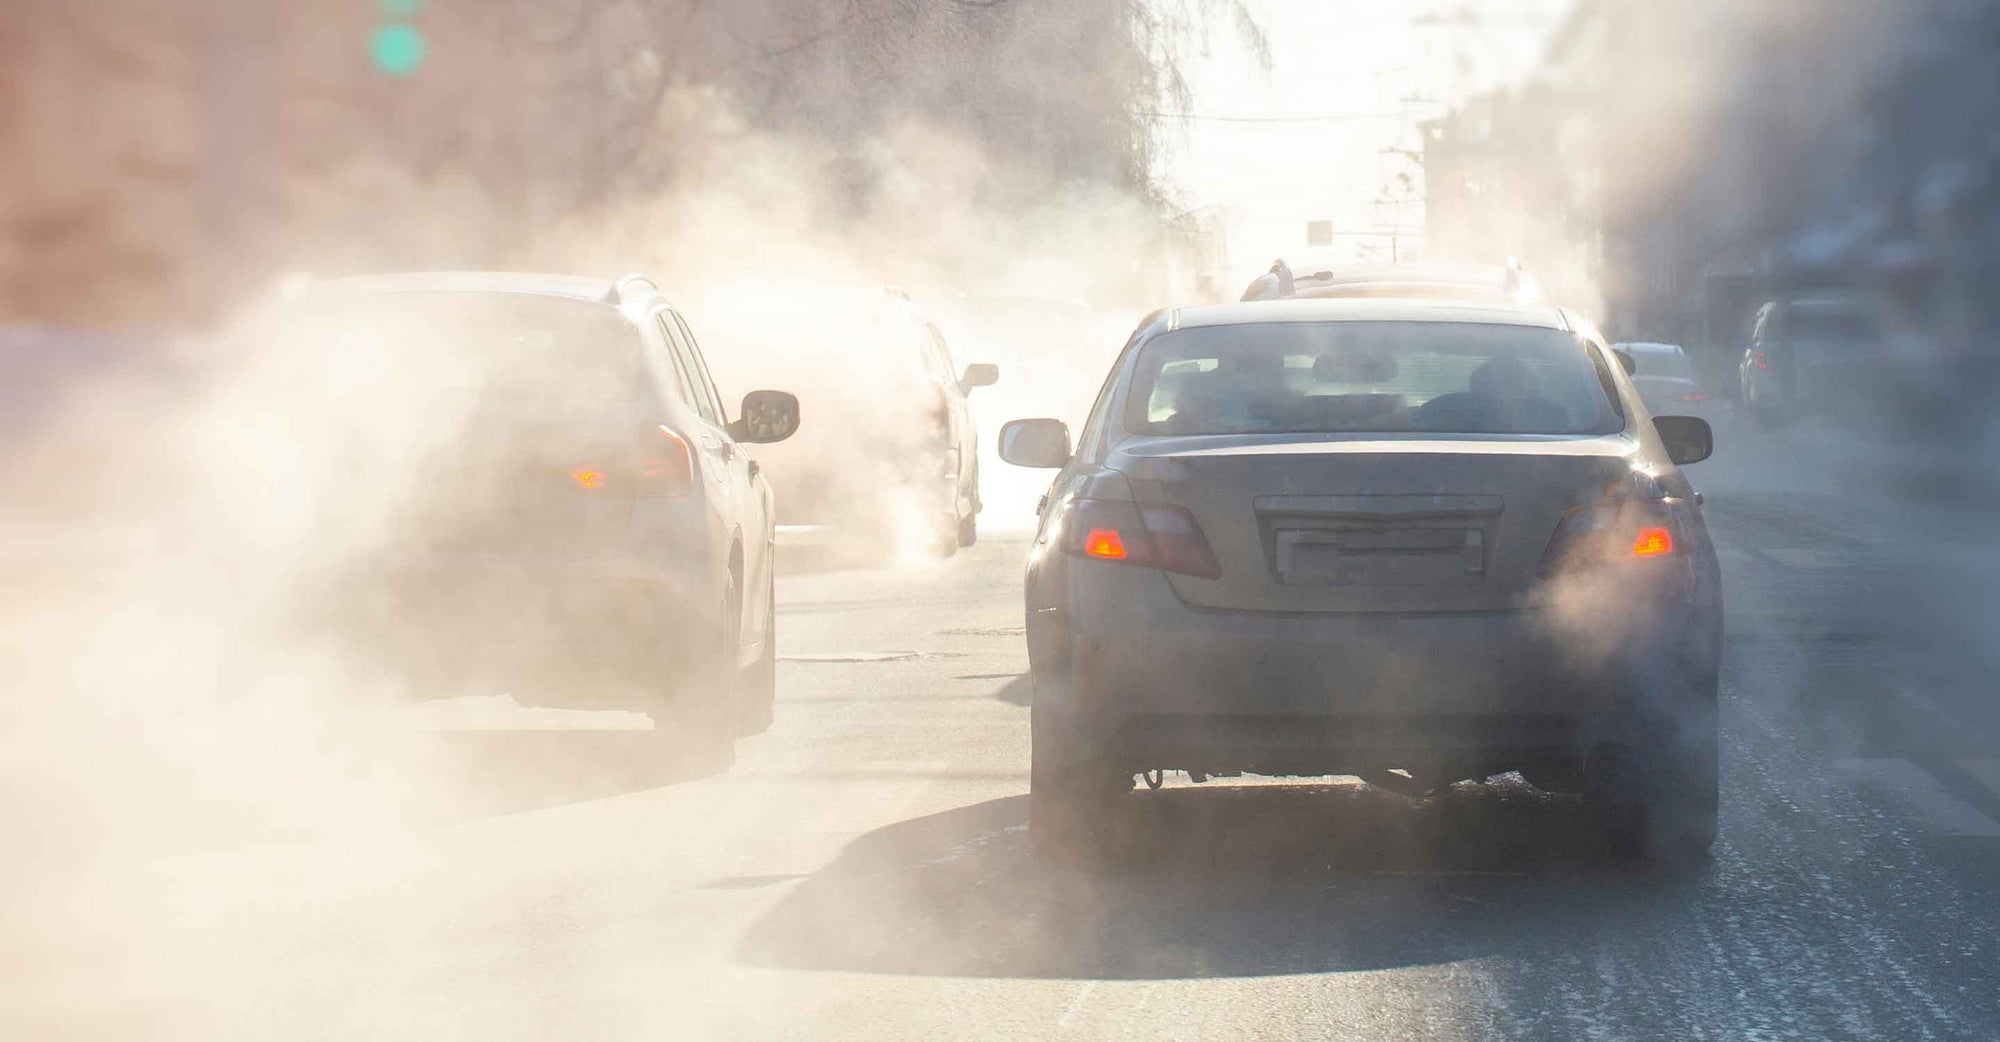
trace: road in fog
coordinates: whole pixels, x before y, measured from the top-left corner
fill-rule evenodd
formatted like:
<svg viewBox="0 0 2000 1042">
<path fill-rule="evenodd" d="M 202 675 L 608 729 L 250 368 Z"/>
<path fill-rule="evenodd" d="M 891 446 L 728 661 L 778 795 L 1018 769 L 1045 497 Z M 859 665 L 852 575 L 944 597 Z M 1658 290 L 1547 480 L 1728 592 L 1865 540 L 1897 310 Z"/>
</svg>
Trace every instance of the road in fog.
<svg viewBox="0 0 2000 1042">
<path fill-rule="evenodd" d="M 1037 869 L 1026 850 L 1028 703 L 1018 578 L 1025 543 L 993 538 L 945 563 L 903 570 L 795 573 L 782 580 L 781 700 L 776 730 L 747 742 L 727 775 L 682 781 L 644 755 L 644 734 L 617 730 L 465 734 L 455 740 L 491 781 L 482 806 L 451 821 L 377 840 L 190 851 L 149 868 L 153 950 L 108 945 L 73 955 L 98 967 L 85 984 L 40 992 L 36 1020 L 116 1035 L 279 1038 L 1360 1038 L 2000 1038 L 2000 776 L 1991 700 L 1934 617 L 1898 596 L 1903 588 L 1938 589 L 1950 534 L 1912 531 L 1872 473 L 1805 432 L 1730 447 L 1698 472 L 1728 579 L 1723 833 L 1710 866 L 1676 877 L 1596 862 L 1579 807 L 1512 783 L 1460 787 L 1423 804 L 1349 784 L 1195 786 L 1176 776 L 1162 793 L 1138 793 L 1153 849 L 1132 871 L 1086 879 Z"/>
</svg>

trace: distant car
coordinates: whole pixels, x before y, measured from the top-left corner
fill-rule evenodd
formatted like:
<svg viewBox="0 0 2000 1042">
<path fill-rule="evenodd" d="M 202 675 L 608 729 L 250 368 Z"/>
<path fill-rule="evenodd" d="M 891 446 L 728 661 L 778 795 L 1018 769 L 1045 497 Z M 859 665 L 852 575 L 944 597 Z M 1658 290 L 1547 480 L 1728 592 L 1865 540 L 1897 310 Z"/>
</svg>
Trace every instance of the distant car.
<svg viewBox="0 0 2000 1042">
<path fill-rule="evenodd" d="M 1872 312 L 1859 301 L 1837 298 L 1776 300 L 1766 303 L 1758 311 L 1751 338 L 1738 364 L 1740 401 L 1755 423 L 1767 429 L 1788 426 L 1806 415 L 1851 409 L 1879 394 L 1896 369 L 1883 334 Z"/>
<path fill-rule="evenodd" d="M 1313 300 L 1168 309 L 1146 319 L 1116 362 L 1073 452 L 1067 427 L 1055 419 L 1016 420 L 1001 430 L 1001 457 L 1020 466 L 1059 468 L 1030 555 L 1024 590 L 1032 680 L 1030 834 L 1037 851 L 1065 859 L 1110 848 L 1134 773 L 1358 775 L 1378 784 L 1417 791 L 1519 769 L 1536 786 L 1585 793 L 1615 838 L 1671 858 L 1701 853 L 1713 840 L 1718 802 L 1716 692 L 1721 620 L 1720 573 L 1697 500 L 1679 466 L 1708 457 L 1712 434 L 1703 420 L 1665 415 L 1645 423 L 1632 382 L 1582 321 L 1556 309 L 1374 300 Z"/>
<path fill-rule="evenodd" d="M 1538 283 L 1517 264 L 1491 265 L 1413 262 L 1370 266 L 1338 266 L 1295 270 L 1286 260 L 1275 261 L 1270 271 L 1252 282 L 1241 297 L 1243 301 L 1301 298 L 1387 298 L 1457 300 L 1499 304 L 1534 304 L 1544 302 Z"/>
<path fill-rule="evenodd" d="M 733 369 L 798 379 L 808 412 L 829 419 L 817 435 L 760 452 L 758 457 L 778 493 L 782 537 L 789 542 L 838 548 L 868 554 L 915 545 L 945 556 L 976 542 L 981 509 L 977 427 L 968 405 L 968 392 L 998 381 L 997 366 L 975 363 L 959 371 L 939 327 L 902 290 L 839 292 L 811 297 L 803 309 L 817 318 L 812 333 L 774 335 L 758 329 L 755 316 L 740 317 L 734 329 L 740 348 L 728 363 Z"/>
<path fill-rule="evenodd" d="M 1715 405 L 1699 378 L 1691 360 L 1681 346 L 1667 343 L 1635 341 L 1614 344 L 1612 348 L 1632 358 L 1635 366 L 1631 376 L 1649 413 L 1656 415 L 1691 415 L 1713 421 Z"/>
<path fill-rule="evenodd" d="M 674 736 L 725 762 L 737 736 L 770 726 L 775 675 L 772 492 L 741 446 L 785 439 L 798 427 L 798 401 L 782 391 L 752 391 L 731 420 L 688 325 L 650 281 L 453 272 L 334 280 L 305 289 L 256 324 L 263 345 L 302 357 L 302 372 L 324 374 L 323 408 L 292 415 L 301 454 L 318 462 L 325 487 L 313 519 L 327 570 L 313 620 L 354 660 L 373 663 L 424 696 L 505 691 L 526 705 L 643 710 Z"/>
</svg>

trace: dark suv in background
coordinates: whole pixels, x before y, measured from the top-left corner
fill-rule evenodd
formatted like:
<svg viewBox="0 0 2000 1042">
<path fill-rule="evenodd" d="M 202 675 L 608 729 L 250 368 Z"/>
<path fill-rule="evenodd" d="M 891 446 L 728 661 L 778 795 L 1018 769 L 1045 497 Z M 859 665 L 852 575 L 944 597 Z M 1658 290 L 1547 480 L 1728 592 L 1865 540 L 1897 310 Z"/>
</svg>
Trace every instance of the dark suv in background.
<svg viewBox="0 0 2000 1042">
<path fill-rule="evenodd" d="M 1895 375 L 1886 340 L 1871 310 L 1860 301 L 1838 297 L 1774 300 L 1759 308 L 1751 337 L 1738 366 L 1740 403 L 1757 425 L 1767 430 L 1787 426 L 1808 415 L 1865 407 L 1883 388 L 1883 379 Z"/>
</svg>

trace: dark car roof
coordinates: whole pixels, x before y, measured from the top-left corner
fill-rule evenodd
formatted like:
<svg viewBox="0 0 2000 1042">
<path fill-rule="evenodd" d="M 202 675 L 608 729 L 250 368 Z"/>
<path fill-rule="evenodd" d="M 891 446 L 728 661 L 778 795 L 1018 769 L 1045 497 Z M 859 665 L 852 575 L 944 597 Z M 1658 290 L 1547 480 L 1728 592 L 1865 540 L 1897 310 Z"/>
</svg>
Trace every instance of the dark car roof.
<svg viewBox="0 0 2000 1042">
<path fill-rule="evenodd" d="M 1455 322 L 1527 326 L 1566 330 L 1571 327 L 1558 309 L 1544 306 L 1510 305 L 1466 301 L 1363 297 L 1359 298 L 1287 298 L 1178 308 L 1169 321 L 1174 328 L 1260 323 L 1360 321 L 1377 322 Z"/>
</svg>

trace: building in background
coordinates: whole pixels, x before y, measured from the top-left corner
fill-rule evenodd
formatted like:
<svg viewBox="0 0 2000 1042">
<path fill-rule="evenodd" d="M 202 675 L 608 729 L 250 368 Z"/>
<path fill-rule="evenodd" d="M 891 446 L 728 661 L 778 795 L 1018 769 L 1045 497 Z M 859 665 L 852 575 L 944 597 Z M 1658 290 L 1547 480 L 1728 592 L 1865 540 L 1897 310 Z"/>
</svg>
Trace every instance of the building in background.
<svg viewBox="0 0 2000 1042">
<path fill-rule="evenodd" d="M 1475 98 L 1424 127 L 1427 243 L 1432 257 L 1518 255 L 1560 297 L 1594 308 L 1616 336 L 1686 343 L 1714 370 L 1734 359 L 1758 303 L 1784 293 L 1838 291 L 1864 294 L 1939 367 L 1981 369 L 2000 315 L 1990 293 L 2000 241 L 2000 126 L 1990 119 L 2000 101 L 2000 6 L 1968 0 L 1834 0 L 1811 4 L 1702 0 L 1666 5 L 1634 0 L 1581 0 L 1525 83 Z"/>
</svg>

